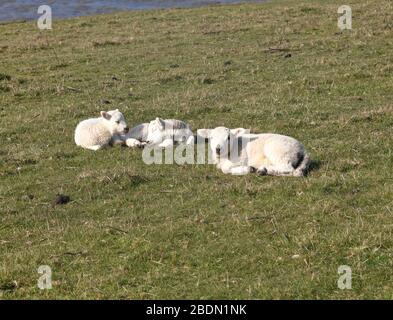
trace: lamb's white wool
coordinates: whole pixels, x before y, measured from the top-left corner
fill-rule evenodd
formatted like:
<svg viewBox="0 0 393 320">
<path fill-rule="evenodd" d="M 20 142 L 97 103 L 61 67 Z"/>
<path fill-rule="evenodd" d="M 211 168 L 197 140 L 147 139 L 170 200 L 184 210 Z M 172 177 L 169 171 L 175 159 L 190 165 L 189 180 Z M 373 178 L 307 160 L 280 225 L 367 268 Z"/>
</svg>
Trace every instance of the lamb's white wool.
<svg viewBox="0 0 393 320">
<path fill-rule="evenodd" d="M 150 122 L 147 129 L 147 144 L 151 146 L 157 145 L 160 147 L 167 147 L 171 146 L 176 142 L 184 142 L 191 145 L 194 141 L 194 137 L 192 132 L 188 125 L 182 121 L 173 119 L 164 120 L 160 118 L 156 118 L 156 119 Z"/>
<path fill-rule="evenodd" d="M 143 123 L 131 129 L 128 134 L 126 134 L 124 138 L 125 140 L 126 145 L 130 147 L 141 147 L 145 145 L 147 140 L 148 129 L 149 123 Z"/>
<path fill-rule="evenodd" d="M 241 134 L 236 136 L 230 129 L 223 127 L 219 127 L 214 129 L 203 129 L 198 131 L 201 136 L 206 136 L 210 139 L 209 144 L 213 157 L 214 162 L 223 172 L 238 175 L 246 174 L 255 170 L 262 175 L 275 175 L 282 176 L 286 175 L 299 176 L 304 175 L 310 163 L 310 158 L 303 145 L 294 138 L 282 135 L 274 134 Z"/>
<path fill-rule="evenodd" d="M 88 119 L 79 123 L 75 131 L 75 144 L 84 148 L 96 151 L 105 146 L 125 142 L 121 137 L 128 133 L 129 130 L 123 115 L 118 109 L 110 111 L 101 111 L 101 117 Z"/>
</svg>

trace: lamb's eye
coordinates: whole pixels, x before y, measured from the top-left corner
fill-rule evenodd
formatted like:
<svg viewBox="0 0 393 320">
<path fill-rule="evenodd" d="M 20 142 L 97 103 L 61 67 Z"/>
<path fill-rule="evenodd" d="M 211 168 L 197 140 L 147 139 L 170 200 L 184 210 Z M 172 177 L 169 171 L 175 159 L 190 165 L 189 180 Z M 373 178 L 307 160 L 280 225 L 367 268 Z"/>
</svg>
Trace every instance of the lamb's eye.
<svg viewBox="0 0 393 320">
<path fill-rule="evenodd" d="M 116 124 L 120 124 L 120 121 L 116 121 Z"/>
</svg>

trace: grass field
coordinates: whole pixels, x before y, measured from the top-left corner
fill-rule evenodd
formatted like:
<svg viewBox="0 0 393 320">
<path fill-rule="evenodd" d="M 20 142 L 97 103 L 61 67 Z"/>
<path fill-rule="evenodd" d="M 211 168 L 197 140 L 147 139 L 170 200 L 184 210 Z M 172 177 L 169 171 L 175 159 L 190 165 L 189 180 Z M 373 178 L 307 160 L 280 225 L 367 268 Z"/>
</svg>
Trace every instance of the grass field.
<svg viewBox="0 0 393 320">
<path fill-rule="evenodd" d="M 106 298 L 134 299 L 215 298 L 275 299 L 284 298 L 307 299 L 393 298 L 393 186 L 392 182 L 393 106 L 393 3 L 387 0 L 345 1 L 353 10 L 353 30 L 340 31 L 337 26 L 339 1 L 286 1 L 266 3 L 136 12 L 54 21 L 53 31 L 39 31 L 35 22 L 1 24 L 0 30 L 0 295 L 2 299 L 31 298 L 99 299 Z M 130 126 L 159 117 L 186 120 L 194 129 L 214 126 L 243 127 L 259 132 L 274 132 L 294 136 L 305 144 L 315 162 L 308 178 L 259 177 L 252 175 L 238 177 L 225 175 L 210 165 L 145 165 L 141 157 L 141 151 L 119 147 L 93 152 L 76 147 L 73 141 L 74 128 L 80 120 L 97 115 L 100 110 L 122 109 Z M 52 270 L 53 290 L 39 290 L 37 267 L 48 264 Z M 339 265 L 352 267 L 352 290 L 340 290 L 337 286 Z M 72 201 L 64 205 L 54 205 L 57 193 L 69 195 Z"/>
</svg>

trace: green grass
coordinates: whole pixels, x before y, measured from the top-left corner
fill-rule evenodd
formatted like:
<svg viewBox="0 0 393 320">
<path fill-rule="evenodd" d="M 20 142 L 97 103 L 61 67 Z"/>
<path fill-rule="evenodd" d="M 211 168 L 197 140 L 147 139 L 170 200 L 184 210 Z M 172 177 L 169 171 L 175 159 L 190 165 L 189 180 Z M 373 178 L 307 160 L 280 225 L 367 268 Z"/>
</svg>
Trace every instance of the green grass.
<svg viewBox="0 0 393 320">
<path fill-rule="evenodd" d="M 342 32 L 337 27 L 337 9 L 341 1 L 288 1 L 266 3 L 124 13 L 55 21 L 53 31 L 38 31 L 35 22 L 1 24 L 0 30 L 0 294 L 3 299 L 36 298 L 96 299 L 107 298 L 136 299 L 180 298 L 323 299 L 393 298 L 393 188 L 392 179 L 393 109 L 392 2 L 387 0 L 346 1 L 353 9 L 353 30 Z M 144 165 L 140 150 L 116 147 L 94 153 L 76 147 L 73 141 L 74 128 L 80 120 L 97 115 L 101 109 L 122 109 L 130 125 L 160 117 L 186 120 L 194 129 L 214 126 L 245 127 L 258 132 L 274 132 L 294 136 L 304 143 L 314 159 L 314 169 L 306 179 L 251 176 L 236 177 L 225 175 L 211 165 Z M 53 289 L 40 291 L 37 287 L 39 265 L 50 265 L 53 273 Z M 352 290 L 339 290 L 337 268 L 344 264 L 352 267 Z M 57 193 L 68 194 L 73 201 L 63 206 L 53 204 Z"/>
</svg>

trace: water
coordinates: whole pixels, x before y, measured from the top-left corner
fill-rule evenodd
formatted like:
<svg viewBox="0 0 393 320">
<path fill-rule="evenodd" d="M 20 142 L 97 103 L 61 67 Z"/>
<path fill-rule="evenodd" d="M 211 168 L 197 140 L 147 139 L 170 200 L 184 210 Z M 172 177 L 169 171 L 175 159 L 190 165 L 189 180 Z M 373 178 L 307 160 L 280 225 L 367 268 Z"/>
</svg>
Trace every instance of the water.
<svg viewBox="0 0 393 320">
<path fill-rule="evenodd" d="M 53 19 L 97 14 L 114 12 L 128 10 L 137 10 L 159 8 L 182 7 L 191 7 L 212 4 L 248 2 L 258 2 L 258 0 L 253 1 L 231 0 L 118 0 L 114 1 L 104 0 L 55 0 L 18 0 L 14 1 L 4 0 L 0 0 L 0 21 L 23 20 L 28 20 L 37 19 L 40 15 L 36 12 L 40 5 L 50 5 L 52 9 Z"/>
</svg>

